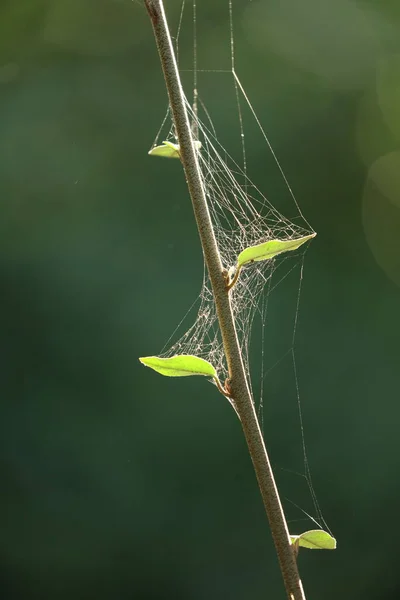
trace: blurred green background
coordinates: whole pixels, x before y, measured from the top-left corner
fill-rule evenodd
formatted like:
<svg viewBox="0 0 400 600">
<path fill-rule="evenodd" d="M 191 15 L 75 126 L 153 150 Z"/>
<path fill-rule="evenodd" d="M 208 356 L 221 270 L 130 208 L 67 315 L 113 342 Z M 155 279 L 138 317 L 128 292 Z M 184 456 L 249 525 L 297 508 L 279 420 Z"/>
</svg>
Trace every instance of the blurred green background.
<svg viewBox="0 0 400 600">
<path fill-rule="evenodd" d="M 251 465 L 235 414 L 207 382 L 194 378 L 167 380 L 140 366 L 137 357 L 158 353 L 200 289 L 202 274 L 201 251 L 180 165 L 146 156 L 168 106 L 148 16 L 142 4 L 125 0 L 2 0 L 0 7 L 0 164 L 2 399 L 0 405 L 1 482 L 0 593 L 5 600 L 29 599 L 241 599 L 284 598 L 283 586 Z M 308 599 L 357 598 L 387 600 L 400 597 L 400 582 L 397 561 L 397 518 L 400 502 L 399 390 L 400 376 L 400 7 L 399 1 L 314 0 L 238 0 L 234 2 L 237 71 L 281 161 L 303 211 L 318 234 L 306 255 L 296 346 L 297 364 L 308 457 L 319 504 L 338 542 L 337 552 L 301 552 L 299 562 Z M 292 368 L 283 360 L 266 380 L 263 417 L 266 438 L 294 533 L 313 526 L 292 503 L 314 514 L 303 472 L 300 428 Z M 199 69 L 229 69 L 228 2 L 198 1 Z M 299 278 L 298 274 L 273 293 L 266 340 L 271 363 L 281 357 L 280 341 L 292 333 Z M 239 134 L 232 87 L 209 75 L 200 80 L 222 143 L 228 147 Z M 278 209 L 284 201 L 276 175 L 269 174 L 267 145 L 250 125 L 245 138 L 251 176 Z M 181 67 L 192 68 L 190 2 L 181 33 Z M 176 31 L 181 1 L 166 3 L 171 24 Z"/>
</svg>

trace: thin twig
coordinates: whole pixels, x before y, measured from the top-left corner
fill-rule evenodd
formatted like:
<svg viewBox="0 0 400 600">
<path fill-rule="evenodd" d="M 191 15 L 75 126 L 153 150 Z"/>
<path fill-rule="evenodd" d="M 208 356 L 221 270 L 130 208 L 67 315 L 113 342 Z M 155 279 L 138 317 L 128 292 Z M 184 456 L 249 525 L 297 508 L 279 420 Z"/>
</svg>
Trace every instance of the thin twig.
<svg viewBox="0 0 400 600">
<path fill-rule="evenodd" d="M 229 391 L 239 416 L 255 471 L 268 518 L 289 600 L 306 600 L 297 568 L 296 557 L 292 547 L 286 521 L 254 407 L 245 372 L 234 320 L 229 293 L 208 207 L 203 182 L 185 103 L 185 98 L 180 79 L 167 23 L 162 0 L 145 0 L 145 4 L 151 20 L 163 70 L 180 150 L 180 154 L 185 173 L 213 292 L 229 373 Z"/>
</svg>

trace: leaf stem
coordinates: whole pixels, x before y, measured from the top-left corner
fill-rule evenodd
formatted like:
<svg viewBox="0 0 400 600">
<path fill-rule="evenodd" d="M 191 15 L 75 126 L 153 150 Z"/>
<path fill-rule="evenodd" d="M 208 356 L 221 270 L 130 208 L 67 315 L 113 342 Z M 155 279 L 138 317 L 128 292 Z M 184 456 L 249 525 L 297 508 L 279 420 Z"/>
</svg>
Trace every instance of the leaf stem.
<svg viewBox="0 0 400 600">
<path fill-rule="evenodd" d="M 241 269 L 241 266 L 237 265 L 234 275 L 231 280 L 227 284 L 227 289 L 228 291 L 232 289 L 236 283 L 239 277 Z"/>
<path fill-rule="evenodd" d="M 145 0 L 145 4 L 152 23 L 173 116 L 182 161 L 211 283 L 229 372 L 229 390 L 239 416 L 257 478 L 269 522 L 289 600 L 306 600 L 299 575 L 286 521 L 255 410 L 253 401 L 247 380 L 234 320 L 229 293 L 208 207 L 196 150 L 186 108 L 186 102 L 180 79 L 162 0 Z"/>
<path fill-rule="evenodd" d="M 226 389 L 224 387 L 221 383 L 218 377 L 215 377 L 214 380 L 216 386 L 220 393 L 225 396 L 229 401 L 231 398 L 229 391 Z"/>
</svg>

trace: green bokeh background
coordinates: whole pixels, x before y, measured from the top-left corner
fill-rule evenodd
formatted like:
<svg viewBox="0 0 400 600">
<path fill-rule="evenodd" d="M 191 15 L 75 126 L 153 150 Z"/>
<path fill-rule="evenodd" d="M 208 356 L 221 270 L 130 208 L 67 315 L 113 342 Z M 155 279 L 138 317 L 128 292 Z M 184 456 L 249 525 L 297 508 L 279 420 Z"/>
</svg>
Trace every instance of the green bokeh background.
<svg viewBox="0 0 400 600">
<path fill-rule="evenodd" d="M 250 462 L 235 414 L 208 383 L 200 379 L 167 380 L 140 366 L 137 357 L 158 352 L 199 291 L 202 275 L 201 251 L 180 165 L 146 156 L 166 109 L 166 96 L 149 20 L 142 3 L 125 0 L 3 0 L 0 5 L 0 244 L 2 375 L 0 414 L 1 473 L 0 520 L 0 595 L 6 600 L 27 599 L 241 599 L 284 598 L 282 582 Z M 306 255 L 296 345 L 297 363 L 308 457 L 320 506 L 338 542 L 337 552 L 300 552 L 300 567 L 308 599 L 396 599 L 400 593 L 397 559 L 397 522 L 400 499 L 399 403 L 400 363 L 400 3 L 396 2 L 341 0 L 237 0 L 234 4 L 237 71 L 281 161 L 303 211 L 318 234 Z M 305 517 L 291 502 L 314 514 L 303 471 L 300 429 L 292 367 L 284 359 L 265 381 L 264 432 L 290 519 Z M 227 1 L 199 0 L 198 5 L 199 69 L 229 69 L 229 34 Z M 292 332 L 299 272 L 271 295 L 266 356 L 271 364 L 282 356 Z M 199 86 L 224 145 L 236 144 L 239 133 L 232 84 L 210 74 L 201 76 Z M 281 211 L 287 201 L 264 142 L 246 113 L 247 156 L 252 178 Z M 181 66 L 192 67 L 190 5 L 181 33 Z M 175 31 L 182 3 L 168 1 L 168 14 Z M 313 525 L 306 521 L 290 524 L 294 533 Z"/>
</svg>

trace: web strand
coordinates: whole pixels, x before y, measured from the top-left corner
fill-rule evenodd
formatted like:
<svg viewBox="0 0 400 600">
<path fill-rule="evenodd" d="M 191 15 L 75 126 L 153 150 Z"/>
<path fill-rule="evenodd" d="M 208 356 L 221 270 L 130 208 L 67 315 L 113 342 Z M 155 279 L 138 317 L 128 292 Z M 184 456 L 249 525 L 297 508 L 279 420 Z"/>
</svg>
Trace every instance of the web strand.
<svg viewBox="0 0 400 600">
<path fill-rule="evenodd" d="M 192 7 L 193 15 L 193 108 L 194 118 L 192 122 L 193 137 L 197 141 L 199 133 L 197 125 L 198 117 L 198 78 L 197 55 L 197 7 L 196 0 L 193 0 L 193 9 Z"/>
<path fill-rule="evenodd" d="M 238 115 L 240 130 L 242 152 L 243 162 L 243 170 L 245 175 L 247 175 L 247 164 L 246 151 L 244 129 L 242 112 L 240 98 L 239 89 L 237 79 L 235 75 L 235 49 L 234 40 L 233 17 L 233 9 L 232 0 L 229 0 L 229 17 L 230 39 L 231 65 L 231 70 L 233 78 Z"/>
</svg>

